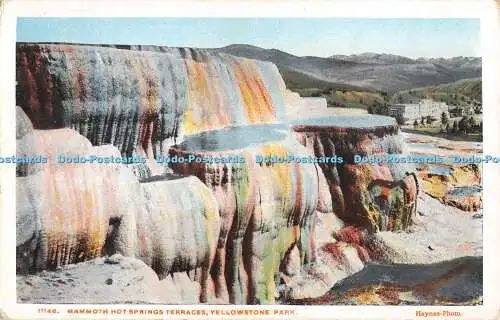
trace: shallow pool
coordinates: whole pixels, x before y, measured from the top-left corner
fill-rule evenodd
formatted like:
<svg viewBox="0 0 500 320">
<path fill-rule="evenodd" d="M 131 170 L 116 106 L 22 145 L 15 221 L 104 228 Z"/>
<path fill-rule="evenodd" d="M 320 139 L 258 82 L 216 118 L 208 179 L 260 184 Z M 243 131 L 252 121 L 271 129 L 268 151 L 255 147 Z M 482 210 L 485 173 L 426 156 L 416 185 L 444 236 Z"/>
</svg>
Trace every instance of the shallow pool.
<svg viewBox="0 0 500 320">
<path fill-rule="evenodd" d="M 293 125 L 323 126 L 327 126 L 343 128 L 368 128 L 390 126 L 396 125 L 396 122 L 394 118 L 386 116 L 374 115 L 358 115 L 356 116 L 334 116 L 314 118 L 304 119 L 298 120 L 291 123 Z"/>
</svg>

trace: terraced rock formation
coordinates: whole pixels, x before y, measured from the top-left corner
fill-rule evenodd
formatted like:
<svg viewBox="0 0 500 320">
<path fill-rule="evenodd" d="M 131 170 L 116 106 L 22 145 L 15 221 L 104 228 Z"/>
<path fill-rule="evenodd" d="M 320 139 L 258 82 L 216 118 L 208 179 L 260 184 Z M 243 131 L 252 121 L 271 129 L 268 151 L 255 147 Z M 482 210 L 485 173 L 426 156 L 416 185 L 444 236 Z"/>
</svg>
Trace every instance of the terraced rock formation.
<svg viewBox="0 0 500 320">
<path fill-rule="evenodd" d="M 284 84 L 274 64 L 222 54 L 209 54 L 191 49 L 176 49 L 166 53 L 114 49 L 91 46 L 20 44 L 17 48 L 17 103 L 27 114 L 35 128 L 42 129 L 67 127 L 75 130 L 89 139 L 93 145 L 113 144 L 125 155 L 140 154 L 151 158 L 159 154 L 166 154 L 170 145 L 182 139 L 182 135 L 223 128 L 232 125 L 244 125 L 281 122 L 285 120 L 283 98 Z"/>
<path fill-rule="evenodd" d="M 420 164 L 417 168 L 417 174 L 421 180 L 422 190 L 433 197 L 448 205 L 456 207 L 465 211 L 474 212 L 480 211 L 482 207 L 482 164 L 472 163 L 473 158 L 481 157 L 483 152 L 481 143 L 471 143 L 455 141 L 451 141 L 439 138 L 412 134 L 406 134 L 411 146 L 410 153 L 417 155 L 436 155 L 446 160 L 441 164 Z M 458 158 L 469 161 L 460 163 L 456 162 Z"/>
<path fill-rule="evenodd" d="M 93 147 L 87 139 L 70 129 L 34 130 L 39 151 L 48 157 L 48 162 L 41 171 L 17 178 L 17 270 L 22 273 L 51 269 L 96 258 L 106 254 L 119 253 L 142 260 L 156 272 L 160 280 L 177 272 L 183 272 L 190 275 L 192 280 L 198 282 L 201 288 L 198 299 L 205 300 L 213 296 L 213 287 L 209 273 L 213 262 L 220 225 L 217 204 L 209 189 L 196 178 L 177 176 L 139 182 L 130 169 L 121 164 L 56 164 L 56 155 L 68 155 L 77 153 L 81 155 L 121 155 L 113 145 Z"/>
<path fill-rule="evenodd" d="M 361 236 L 363 232 L 406 230 L 411 224 L 417 188 L 410 166 L 355 164 L 351 162 L 353 154 L 370 155 L 403 152 L 403 144 L 394 121 L 383 117 L 349 118 L 326 118 L 289 126 L 284 102 L 293 100 L 274 64 L 200 50 L 171 48 L 156 52 L 138 51 L 92 46 L 35 44 L 18 44 L 17 53 L 18 151 L 23 154 L 43 154 L 49 159 L 46 165 L 19 165 L 17 181 L 17 261 L 19 274 L 50 270 L 77 263 L 85 270 L 95 268 L 81 262 L 115 254 L 138 259 L 155 272 L 159 280 L 185 288 L 178 292 L 184 301 L 191 303 L 271 304 L 321 296 L 338 281 L 361 270 L 370 257 Z M 141 156 L 146 160 L 138 164 L 56 164 L 56 158 L 60 155 Z M 290 154 L 296 158 L 335 155 L 347 159 L 343 165 L 314 163 L 255 161 L 259 157 L 282 157 L 287 160 Z M 154 160 L 166 156 L 192 160 L 163 163 Z M 227 162 L 203 159 L 233 159 Z"/>
<path fill-rule="evenodd" d="M 285 157 L 289 154 L 306 155 L 306 150 L 292 137 L 287 135 L 283 128 L 262 125 L 257 127 L 236 127 L 189 136 L 180 144 L 171 149 L 170 156 L 205 158 L 209 157 L 220 158 L 243 157 L 244 163 L 181 163 L 172 165 L 174 172 L 195 175 L 207 185 L 211 187 L 218 202 L 222 224 L 217 255 L 218 291 L 222 296 L 229 290 L 229 300 L 233 303 L 261 303 L 274 300 L 275 292 L 275 280 L 285 255 L 292 247 L 298 246 L 301 264 L 309 263 L 314 257 L 313 224 L 314 214 L 317 203 L 317 173 L 314 166 L 304 166 L 297 163 L 257 163 L 255 158 L 276 155 Z"/>
<path fill-rule="evenodd" d="M 366 158 L 388 154 L 400 154 L 404 152 L 402 139 L 398 134 L 398 127 L 394 119 L 380 116 L 360 116 L 354 117 L 340 117 L 319 118 L 295 121 L 293 129 L 299 140 L 318 157 L 327 157 L 335 154 L 340 162 L 326 162 L 320 165 L 327 179 L 331 194 L 334 211 L 339 217 L 352 224 L 369 229 L 370 231 L 405 230 L 410 226 L 412 217 L 416 212 L 417 181 L 412 166 L 407 164 L 366 162 L 356 163 L 355 156 Z"/>
</svg>

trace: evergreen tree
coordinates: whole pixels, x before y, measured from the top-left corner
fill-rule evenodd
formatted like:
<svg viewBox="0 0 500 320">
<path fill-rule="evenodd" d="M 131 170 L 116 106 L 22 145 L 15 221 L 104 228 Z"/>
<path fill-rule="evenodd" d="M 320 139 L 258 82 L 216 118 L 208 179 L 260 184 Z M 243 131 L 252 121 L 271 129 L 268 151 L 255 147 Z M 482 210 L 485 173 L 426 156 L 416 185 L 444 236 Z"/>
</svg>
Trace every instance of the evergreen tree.
<svg viewBox="0 0 500 320">
<path fill-rule="evenodd" d="M 468 124 L 467 128 L 468 126 L 468 131 L 471 132 L 476 131 L 477 129 L 477 123 L 474 117 L 472 116 L 470 116 L 468 120 L 468 121 L 467 125 Z"/>
<path fill-rule="evenodd" d="M 397 124 L 400 125 L 404 125 L 404 121 L 405 123 L 403 116 L 399 114 L 396 117 Z"/>
<path fill-rule="evenodd" d="M 469 128 L 468 127 L 468 118 L 467 116 L 463 116 L 458 124 L 458 129 L 461 134 L 467 134 Z"/>
<path fill-rule="evenodd" d="M 449 120 L 448 116 L 446 112 L 443 112 L 441 115 L 441 122 L 443 125 L 447 125 Z"/>
</svg>

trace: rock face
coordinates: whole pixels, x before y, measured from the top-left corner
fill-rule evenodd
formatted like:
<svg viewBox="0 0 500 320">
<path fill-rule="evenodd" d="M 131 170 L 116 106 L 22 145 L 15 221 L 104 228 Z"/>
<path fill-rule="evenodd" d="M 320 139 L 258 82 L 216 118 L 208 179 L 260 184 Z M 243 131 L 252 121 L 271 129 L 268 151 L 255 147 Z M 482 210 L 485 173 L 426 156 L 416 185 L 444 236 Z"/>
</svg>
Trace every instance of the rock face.
<svg viewBox="0 0 500 320">
<path fill-rule="evenodd" d="M 25 271 L 42 270 L 60 265 L 82 261 L 99 256 L 106 237 L 106 232 L 109 218 L 112 213 L 105 206 L 107 193 L 104 182 L 110 171 L 111 167 L 95 166 L 60 166 L 53 164 L 46 164 L 41 171 L 17 178 L 16 188 L 17 208 L 17 214 L 16 218 L 17 226 L 18 269 Z M 50 159 L 55 161 L 55 154 L 59 152 L 63 154 L 72 150 L 79 152 L 89 151 L 92 147 L 88 140 L 68 129 L 61 129 L 54 132 L 33 132 L 35 146 Z"/>
<path fill-rule="evenodd" d="M 207 290 L 212 287 L 209 273 L 214 256 L 220 227 L 217 204 L 209 189 L 195 177 L 162 177 L 141 183 L 125 165 L 79 164 L 55 164 L 56 155 L 121 155 L 114 146 L 93 147 L 87 139 L 70 129 L 34 131 L 40 151 L 50 159 L 42 171 L 17 178 L 17 268 L 20 273 L 39 271 L 88 260 L 107 254 L 119 253 L 138 258 L 153 268 L 161 279 L 179 272 L 191 272 L 192 280 L 199 282 L 201 299 L 205 300 L 212 296 Z"/>
<path fill-rule="evenodd" d="M 189 274 L 189 280 L 197 282 L 201 289 L 199 298 L 204 302 L 214 297 L 212 279 L 209 273 L 215 256 L 220 227 L 220 221 L 217 204 L 210 190 L 195 177 L 174 177 L 147 180 L 137 185 L 138 193 L 142 195 L 143 204 L 134 217 L 136 222 L 137 237 L 135 256 L 145 262 L 155 270 L 161 280 L 179 273 Z M 121 223 L 116 233 L 108 237 L 110 247 L 115 249 L 108 253 L 127 252 L 129 245 L 122 243 L 124 234 L 129 234 L 120 229 Z"/>
<path fill-rule="evenodd" d="M 403 141 L 398 135 L 398 127 L 393 118 L 377 116 L 362 116 L 354 117 L 341 116 L 329 118 L 319 118 L 295 121 L 293 128 L 299 141 L 320 158 L 330 157 L 336 155 L 335 161 L 327 160 L 323 163 L 319 164 L 327 180 L 331 194 L 334 211 L 339 217 L 352 224 L 366 228 L 372 231 L 390 230 L 391 231 L 407 229 L 416 210 L 417 181 L 412 166 L 389 163 L 377 163 L 369 162 L 371 156 L 380 156 L 388 154 L 401 154 L 403 150 Z M 367 158 L 365 162 L 356 162 L 355 156 Z"/>
</svg>

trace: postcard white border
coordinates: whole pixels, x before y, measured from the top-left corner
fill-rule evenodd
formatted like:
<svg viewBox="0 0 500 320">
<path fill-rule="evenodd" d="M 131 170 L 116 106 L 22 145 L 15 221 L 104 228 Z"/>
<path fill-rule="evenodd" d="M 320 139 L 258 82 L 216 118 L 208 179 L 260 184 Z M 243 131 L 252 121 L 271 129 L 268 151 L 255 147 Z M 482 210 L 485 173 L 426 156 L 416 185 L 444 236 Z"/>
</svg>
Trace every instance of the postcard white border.
<svg viewBox="0 0 500 320">
<path fill-rule="evenodd" d="M 122 1 L 118 5 L 116 1 L 39 1 L 7 0 L 3 5 L 1 14 L 0 45 L 1 50 L 0 63 L 1 77 L 0 106 L 0 154 L 5 155 L 15 154 L 15 64 L 16 18 L 23 16 L 39 17 L 43 16 L 62 17 L 88 16 L 104 17 L 307 17 L 426 18 L 480 18 L 483 62 L 483 94 L 484 116 L 484 154 L 500 155 L 500 89 L 500 16 L 495 1 L 327 1 Z M 500 198 L 498 194 L 500 182 L 500 169 L 498 165 L 484 165 L 484 234 L 484 304 L 480 306 L 465 307 L 421 306 L 351 306 L 265 306 L 269 309 L 294 309 L 296 319 L 414 319 L 416 310 L 428 311 L 456 310 L 463 313 L 462 319 L 500 319 L 500 310 L 498 270 L 500 270 L 499 246 L 500 242 Z M 0 166 L 0 196 L 1 240 L 0 305 L 4 314 L 13 319 L 53 319 L 54 315 L 43 315 L 36 312 L 41 305 L 16 304 L 15 273 L 15 187 L 15 172 L 13 167 Z M 104 305 L 81 305 L 87 307 L 127 308 L 130 306 Z M 163 315 L 159 317 L 148 316 L 148 318 L 176 318 L 197 319 L 191 316 L 173 317 Z M 182 306 L 186 309 L 210 309 L 214 306 Z M 160 307 L 148 305 L 144 306 L 135 305 L 131 308 L 151 309 Z M 221 310 L 239 308 L 234 306 L 215 306 Z M 63 318 L 85 318 L 66 314 L 58 314 Z M 49 305 L 65 311 L 67 305 Z M 264 306 L 245 306 L 246 309 L 262 309 Z M 244 319 L 244 317 L 217 317 L 217 319 L 229 318 Z M 284 320 L 290 317 L 277 317 Z"/>
</svg>

